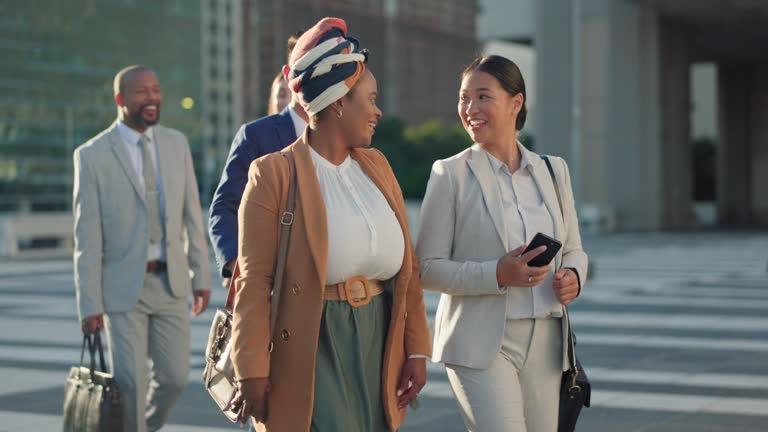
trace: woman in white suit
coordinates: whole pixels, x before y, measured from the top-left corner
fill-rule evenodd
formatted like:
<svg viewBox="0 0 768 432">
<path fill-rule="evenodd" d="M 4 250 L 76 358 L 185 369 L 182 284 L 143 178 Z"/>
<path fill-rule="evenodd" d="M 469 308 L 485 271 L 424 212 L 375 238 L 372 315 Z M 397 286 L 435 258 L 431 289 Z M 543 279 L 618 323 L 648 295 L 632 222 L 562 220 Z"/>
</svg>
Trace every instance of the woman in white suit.
<svg viewBox="0 0 768 432">
<path fill-rule="evenodd" d="M 563 337 L 563 308 L 577 297 L 586 278 L 588 258 L 582 248 L 567 165 L 560 158 L 551 158 L 557 182 L 555 186 L 543 158 L 521 146 L 517 138 L 526 118 L 526 96 L 524 80 L 517 66 L 507 58 L 486 55 L 475 60 L 463 73 L 459 95 L 458 114 L 465 129 L 475 144 L 463 152 L 434 164 L 421 210 L 421 225 L 417 247 L 425 288 L 442 292 L 435 323 L 434 361 L 445 363 L 450 383 L 468 429 L 475 432 L 555 432 L 557 428 L 560 375 L 567 367 Z M 546 249 L 541 247 L 524 254 L 525 247 L 539 231 L 558 240 L 564 245 L 550 264 L 544 267 L 529 267 L 528 262 Z M 565 207 L 561 211 L 554 187 L 558 187 Z"/>
</svg>

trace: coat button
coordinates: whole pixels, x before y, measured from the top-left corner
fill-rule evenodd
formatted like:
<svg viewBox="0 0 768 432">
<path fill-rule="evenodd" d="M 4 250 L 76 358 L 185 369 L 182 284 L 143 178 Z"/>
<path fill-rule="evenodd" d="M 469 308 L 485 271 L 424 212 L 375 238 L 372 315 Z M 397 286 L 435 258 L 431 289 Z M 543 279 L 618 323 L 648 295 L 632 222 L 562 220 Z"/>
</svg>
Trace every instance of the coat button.
<svg viewBox="0 0 768 432">
<path fill-rule="evenodd" d="M 404 317 L 407 321 L 408 315 L 408 314 L 406 311 L 404 314 Z"/>
<path fill-rule="evenodd" d="M 291 336 L 291 332 L 289 330 L 285 329 L 283 329 L 281 334 L 283 341 L 285 341 L 289 340 Z"/>
<path fill-rule="evenodd" d="M 292 288 L 292 294 L 297 295 L 299 295 L 301 291 L 301 287 L 296 282 Z"/>
</svg>

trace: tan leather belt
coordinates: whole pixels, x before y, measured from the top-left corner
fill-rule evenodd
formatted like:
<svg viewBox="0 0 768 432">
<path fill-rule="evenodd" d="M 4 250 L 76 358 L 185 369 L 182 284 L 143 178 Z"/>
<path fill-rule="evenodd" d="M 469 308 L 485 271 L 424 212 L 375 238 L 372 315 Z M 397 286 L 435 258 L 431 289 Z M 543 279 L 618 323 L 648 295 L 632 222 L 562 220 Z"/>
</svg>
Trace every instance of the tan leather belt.
<svg viewBox="0 0 768 432">
<path fill-rule="evenodd" d="M 157 261 L 151 261 L 147 262 L 146 267 L 146 272 L 154 274 L 162 272 L 167 270 L 167 263 L 164 261 L 155 260 Z"/>
<path fill-rule="evenodd" d="M 359 276 L 349 278 L 346 282 L 330 285 L 326 285 L 324 293 L 324 300 L 337 300 L 346 301 L 353 307 L 358 307 L 366 305 L 371 301 L 372 297 L 376 296 L 382 293 L 384 289 L 380 281 L 376 280 L 369 280 Z"/>
</svg>

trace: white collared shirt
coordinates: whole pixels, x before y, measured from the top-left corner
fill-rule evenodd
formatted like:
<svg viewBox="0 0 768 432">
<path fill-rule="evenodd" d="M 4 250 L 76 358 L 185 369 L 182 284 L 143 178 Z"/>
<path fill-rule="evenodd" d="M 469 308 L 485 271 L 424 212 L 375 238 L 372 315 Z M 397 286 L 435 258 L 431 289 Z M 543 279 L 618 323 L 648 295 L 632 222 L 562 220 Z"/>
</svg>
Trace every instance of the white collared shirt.
<svg viewBox="0 0 768 432">
<path fill-rule="evenodd" d="M 538 232 L 554 237 L 554 222 L 534 179 L 531 161 L 532 154 L 519 143 L 517 143 L 521 156 L 520 167 L 512 174 L 507 166 L 485 150 L 497 181 L 504 211 L 504 223 L 509 249 L 513 250 L 522 245 L 529 243 Z M 561 307 L 555 296 L 552 286 L 554 275 L 554 268 L 540 284 L 532 288 L 522 287 L 507 287 L 507 319 L 539 318 L 562 315 Z"/>
<path fill-rule="evenodd" d="M 298 114 L 292 105 L 289 109 L 289 113 L 295 129 L 296 136 L 297 138 L 303 135 L 304 131 L 306 128 L 308 123 L 302 118 Z"/>
<path fill-rule="evenodd" d="M 355 160 L 350 157 L 337 166 L 328 161 L 310 147 L 310 151 L 326 209 L 328 229 L 328 251 L 327 274 L 325 284 L 336 284 L 355 276 L 362 276 L 368 279 L 387 280 L 398 273 L 402 265 L 405 248 L 403 232 L 394 212 L 380 190 Z"/>
<path fill-rule="evenodd" d="M 139 141 L 141 133 L 127 126 L 122 120 L 117 120 L 117 130 L 122 140 L 131 162 L 136 172 L 141 189 L 143 195 L 145 188 L 143 170 L 142 150 Z M 158 161 L 159 160 L 153 128 L 148 127 L 144 134 L 149 140 L 149 146 L 152 151 L 150 156 L 153 161 L 155 166 L 156 178 L 158 182 L 159 202 L 161 218 L 161 223 L 164 219 L 165 210 L 164 199 L 164 191 L 162 185 L 162 179 Z M 158 244 L 149 244 L 147 261 L 159 260 L 164 260 L 166 256 L 165 235 L 165 230 L 163 230 L 164 239 Z"/>
</svg>

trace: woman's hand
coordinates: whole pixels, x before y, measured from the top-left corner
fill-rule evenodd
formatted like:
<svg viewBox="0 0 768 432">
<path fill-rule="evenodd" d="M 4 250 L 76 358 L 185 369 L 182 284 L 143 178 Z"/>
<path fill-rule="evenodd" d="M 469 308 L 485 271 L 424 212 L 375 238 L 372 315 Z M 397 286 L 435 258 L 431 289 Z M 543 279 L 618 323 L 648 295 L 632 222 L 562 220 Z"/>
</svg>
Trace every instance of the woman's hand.
<svg viewBox="0 0 768 432">
<path fill-rule="evenodd" d="M 498 262 L 496 271 L 498 286 L 534 287 L 543 281 L 552 268 L 552 264 L 541 267 L 529 267 L 528 264 L 531 260 L 546 250 L 546 246 L 541 246 L 528 252 L 523 254 L 527 245 L 525 244 L 501 257 Z"/>
<path fill-rule="evenodd" d="M 243 425 L 245 425 L 250 415 L 256 422 L 264 422 L 267 417 L 267 395 L 270 385 L 269 378 L 251 378 L 240 381 L 238 392 L 228 408 L 237 410 L 239 413 L 237 420 Z"/>
<path fill-rule="evenodd" d="M 419 393 L 426 383 L 427 372 L 426 371 L 426 358 L 411 358 L 406 361 L 402 369 L 400 383 L 397 392 L 399 409 L 404 409 L 411 401 L 416 399 Z"/>
<path fill-rule="evenodd" d="M 577 275 L 572 269 L 561 269 L 555 274 L 552 287 L 559 302 L 564 305 L 567 305 L 574 301 L 578 295 L 579 291 L 579 284 Z"/>
</svg>

